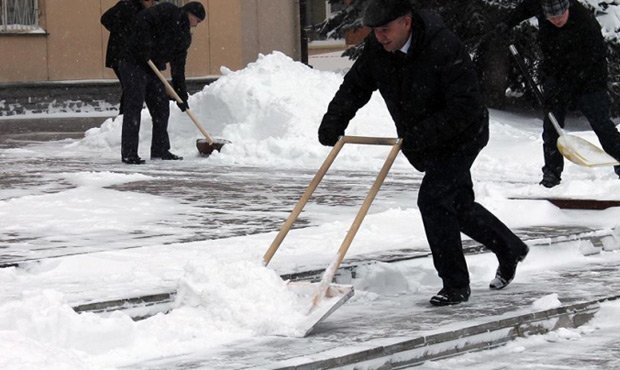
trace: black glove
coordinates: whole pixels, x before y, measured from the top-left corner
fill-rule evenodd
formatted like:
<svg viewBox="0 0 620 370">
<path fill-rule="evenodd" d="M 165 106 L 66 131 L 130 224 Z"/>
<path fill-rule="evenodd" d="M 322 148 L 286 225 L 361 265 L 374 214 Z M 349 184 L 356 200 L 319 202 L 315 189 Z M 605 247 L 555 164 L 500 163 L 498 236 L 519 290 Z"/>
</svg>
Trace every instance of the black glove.
<svg viewBox="0 0 620 370">
<path fill-rule="evenodd" d="M 188 94 L 186 90 L 182 88 L 174 88 L 181 100 L 181 103 L 177 101 L 177 105 L 181 111 L 185 112 L 189 107 L 188 102 Z"/>
<path fill-rule="evenodd" d="M 339 130 L 329 127 L 321 125 L 318 131 L 318 137 L 319 141 L 322 145 L 329 146 L 334 146 L 340 138 L 344 133 Z"/>
<path fill-rule="evenodd" d="M 177 100 L 177 105 L 181 111 L 185 112 L 189 107 L 188 102 L 186 101 L 178 102 Z"/>
</svg>

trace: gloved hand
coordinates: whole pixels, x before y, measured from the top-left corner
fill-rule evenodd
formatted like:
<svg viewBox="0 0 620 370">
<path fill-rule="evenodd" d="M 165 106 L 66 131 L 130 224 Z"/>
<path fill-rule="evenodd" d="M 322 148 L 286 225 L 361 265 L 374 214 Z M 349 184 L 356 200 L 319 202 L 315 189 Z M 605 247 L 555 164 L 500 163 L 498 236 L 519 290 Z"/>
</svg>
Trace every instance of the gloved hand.
<svg viewBox="0 0 620 370">
<path fill-rule="evenodd" d="M 181 103 L 175 100 L 177 102 L 177 106 L 184 112 L 189 108 L 188 103 L 188 98 L 189 96 L 185 87 L 175 83 L 173 80 L 174 86 L 175 84 L 174 89 L 177 94 L 180 98 L 182 102 Z"/>
<path fill-rule="evenodd" d="M 318 137 L 319 141 L 322 145 L 329 146 L 334 146 L 340 138 L 344 133 L 339 130 L 323 125 L 321 125 L 318 131 Z"/>
<path fill-rule="evenodd" d="M 177 100 L 177 105 L 181 111 L 185 112 L 189 107 L 188 102 L 186 101 L 178 102 Z"/>
</svg>

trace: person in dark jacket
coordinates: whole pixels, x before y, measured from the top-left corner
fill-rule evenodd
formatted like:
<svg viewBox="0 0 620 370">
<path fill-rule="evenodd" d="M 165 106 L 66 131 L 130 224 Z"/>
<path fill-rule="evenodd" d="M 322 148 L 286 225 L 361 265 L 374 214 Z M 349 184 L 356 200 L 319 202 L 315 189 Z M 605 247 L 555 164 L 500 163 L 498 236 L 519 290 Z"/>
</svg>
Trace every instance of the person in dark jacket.
<svg viewBox="0 0 620 370">
<path fill-rule="evenodd" d="M 475 200 L 470 169 L 479 152 L 487 144 L 489 132 L 488 112 L 482 101 L 474 66 L 462 43 L 443 23 L 439 16 L 428 11 L 414 9 L 408 0 L 370 0 L 362 21 L 374 31 L 365 40 L 363 52 L 346 75 L 342 84 L 331 102 L 318 130 L 320 144 L 331 146 L 335 144 L 359 109 L 367 103 L 375 90 L 379 90 L 395 123 L 398 136 L 403 138 L 402 152 L 415 168 L 426 173 L 419 188 L 418 203 L 436 269 L 444 287 L 429 301 L 437 306 L 457 304 L 468 300 L 470 293 L 469 275 L 462 247 L 460 231 L 482 243 L 497 255 L 499 267 L 490 285 L 491 289 L 503 289 L 514 279 L 517 265 L 529 251 L 528 247 L 498 219 Z"/>
<path fill-rule="evenodd" d="M 130 37 L 134 32 L 135 28 L 136 17 L 139 11 L 153 6 L 158 0 L 121 0 L 102 15 L 100 22 L 110 33 L 106 51 L 106 57 L 105 66 L 112 69 L 120 82 L 120 74 L 118 68 L 118 64 L 120 55 L 127 46 L 128 41 Z M 122 102 L 123 98 L 121 93 L 119 114 L 123 114 L 123 107 Z"/>
<path fill-rule="evenodd" d="M 620 134 L 609 117 L 610 99 L 607 93 L 608 72 L 606 55 L 607 49 L 601 31 L 600 25 L 590 11 L 576 0 L 525 0 L 512 11 L 505 22 L 508 28 L 512 28 L 521 22 L 537 16 L 539 29 L 539 38 L 542 54 L 541 68 L 540 72 L 545 100 L 545 110 L 553 112 L 561 127 L 564 127 L 566 114 L 570 106 L 575 105 L 587 119 L 605 151 L 616 159 L 620 161 Z M 541 185 L 550 188 L 560 184 L 564 161 L 556 146 L 558 135 L 548 117 L 544 117 L 543 140 L 544 164 Z M 620 167 L 616 166 L 614 171 L 620 175 Z"/>
<path fill-rule="evenodd" d="M 173 87 L 183 101 L 177 104 L 184 112 L 188 107 L 188 95 L 185 80 L 185 67 L 188 49 L 191 43 L 190 27 L 195 27 L 207 17 L 202 3 L 192 1 L 180 7 L 170 3 L 164 2 L 139 12 L 136 19 L 135 30 L 126 47 L 121 53 L 119 59 L 119 69 L 124 91 L 123 104 L 124 108 L 121 149 L 122 162 L 130 164 L 141 164 L 145 162 L 138 155 L 139 133 L 142 107 L 145 102 L 152 118 L 153 128 L 151 147 L 151 159 L 178 160 L 183 158 L 169 152 L 170 144 L 167 129 L 170 110 L 169 99 L 164 85 L 146 63 L 150 60 L 161 70 L 166 70 L 166 63 L 170 64 Z"/>
</svg>

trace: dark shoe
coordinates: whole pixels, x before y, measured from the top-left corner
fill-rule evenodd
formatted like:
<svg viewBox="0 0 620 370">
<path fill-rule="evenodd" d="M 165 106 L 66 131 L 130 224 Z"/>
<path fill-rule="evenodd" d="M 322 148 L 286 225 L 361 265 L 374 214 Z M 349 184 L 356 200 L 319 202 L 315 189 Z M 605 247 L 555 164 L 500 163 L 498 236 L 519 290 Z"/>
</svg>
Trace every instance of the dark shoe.
<svg viewBox="0 0 620 370">
<path fill-rule="evenodd" d="M 525 244 L 525 249 L 509 264 L 500 265 L 496 271 L 495 278 L 491 281 L 489 285 L 490 289 L 497 290 L 504 289 L 514 278 L 516 273 L 516 269 L 519 262 L 523 261 L 529 252 L 529 248 Z"/>
<path fill-rule="evenodd" d="M 551 188 L 556 186 L 560 184 L 561 180 L 560 176 L 548 172 L 543 174 L 543 177 L 539 184 L 547 188 Z"/>
<path fill-rule="evenodd" d="M 178 156 L 168 151 L 167 151 L 159 155 L 157 155 L 151 154 L 151 159 L 171 160 L 181 160 L 184 158 L 180 156 Z"/>
<path fill-rule="evenodd" d="M 455 305 L 463 302 L 467 302 L 470 295 L 470 287 L 462 288 L 448 288 L 444 287 L 434 296 L 430 299 L 430 303 L 435 306 L 440 306 Z"/>
<path fill-rule="evenodd" d="M 137 156 L 129 156 L 131 157 L 126 157 L 122 158 L 122 162 L 128 164 L 144 164 L 145 162 L 146 161 Z"/>
</svg>

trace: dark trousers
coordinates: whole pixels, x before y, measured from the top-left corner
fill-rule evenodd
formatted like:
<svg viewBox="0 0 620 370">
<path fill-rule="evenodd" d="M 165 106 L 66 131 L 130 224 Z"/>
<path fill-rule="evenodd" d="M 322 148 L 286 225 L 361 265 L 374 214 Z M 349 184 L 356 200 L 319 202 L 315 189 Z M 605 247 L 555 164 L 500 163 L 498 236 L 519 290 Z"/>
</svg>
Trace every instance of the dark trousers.
<svg viewBox="0 0 620 370">
<path fill-rule="evenodd" d="M 561 127 L 563 128 L 565 124 L 565 119 L 569 104 L 573 99 L 577 107 L 587 119 L 598 138 L 604 150 L 614 158 L 620 161 L 620 134 L 611 120 L 609 115 L 610 103 L 610 99 L 605 91 L 583 94 L 572 97 L 568 96 L 558 97 L 553 101 L 553 106 L 552 111 Z M 557 140 L 559 136 L 548 117 L 545 117 L 543 128 L 543 148 L 545 164 L 543 168 L 543 173 L 551 173 L 559 177 L 563 170 L 564 162 L 563 157 L 557 148 Z M 616 166 L 616 173 L 619 173 L 620 168 Z"/>
<path fill-rule="evenodd" d="M 469 285 L 469 275 L 462 247 L 461 232 L 482 244 L 496 254 L 500 265 L 512 263 L 518 255 L 522 254 L 526 246 L 511 230 L 483 206 L 475 202 L 470 169 L 477 155 L 465 155 L 445 158 L 434 158 L 426 161 L 426 172 L 419 190 L 418 203 L 429 244 L 432 252 L 434 264 L 439 276 L 443 281 L 443 286 L 450 288 L 463 288 Z"/>
<path fill-rule="evenodd" d="M 128 61 L 119 62 L 119 69 L 123 91 L 123 119 L 121 145 L 121 154 L 122 158 L 138 156 L 139 135 L 142 109 L 145 102 L 152 118 L 153 125 L 151 146 L 151 155 L 159 156 L 170 149 L 170 145 L 167 127 L 170 110 L 168 97 L 163 84 L 152 71 Z"/>
<path fill-rule="evenodd" d="M 123 86 L 121 78 L 120 73 L 118 66 L 117 66 L 112 67 L 112 68 L 120 83 L 121 89 L 121 94 L 119 108 L 119 115 L 122 115 L 123 113 Z"/>
</svg>

